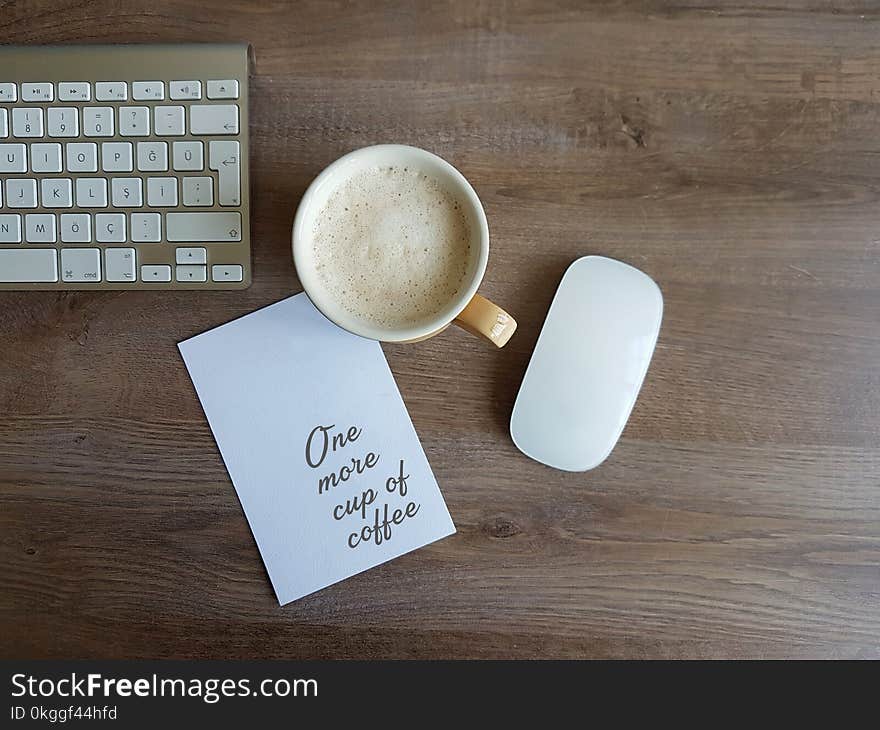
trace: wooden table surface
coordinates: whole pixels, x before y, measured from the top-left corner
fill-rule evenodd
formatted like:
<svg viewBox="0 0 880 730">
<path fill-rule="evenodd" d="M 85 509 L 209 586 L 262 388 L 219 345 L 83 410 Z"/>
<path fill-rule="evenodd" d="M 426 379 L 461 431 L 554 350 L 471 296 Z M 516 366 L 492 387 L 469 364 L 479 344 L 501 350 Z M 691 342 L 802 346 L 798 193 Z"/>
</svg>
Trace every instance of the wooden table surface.
<svg viewBox="0 0 880 730">
<path fill-rule="evenodd" d="M 328 3 L 148 2 L 0 1 L 5 43 L 249 40 L 257 50 L 251 112 L 254 286 L 243 293 L 3 293 L 0 299 L 0 655 L 8 657 L 880 657 L 880 11 L 863 2 L 642 1 L 572 2 Z M 459 532 L 454 536 L 282 608 L 274 598 L 256 547 L 178 353 L 176 342 L 301 290 L 289 257 L 292 214 L 307 184 L 325 165 L 351 149 L 378 142 L 410 143 L 434 151 L 460 167 L 482 197 L 493 233 L 484 292 L 514 313 L 521 327 L 507 348 L 497 351 L 457 330 L 418 345 L 384 347 Z M 665 318 L 655 357 L 627 430 L 609 460 L 594 472 L 555 472 L 520 455 L 507 434 L 512 403 L 556 285 L 569 262 L 584 254 L 602 254 L 631 263 L 654 277 L 665 294 Z"/>
</svg>

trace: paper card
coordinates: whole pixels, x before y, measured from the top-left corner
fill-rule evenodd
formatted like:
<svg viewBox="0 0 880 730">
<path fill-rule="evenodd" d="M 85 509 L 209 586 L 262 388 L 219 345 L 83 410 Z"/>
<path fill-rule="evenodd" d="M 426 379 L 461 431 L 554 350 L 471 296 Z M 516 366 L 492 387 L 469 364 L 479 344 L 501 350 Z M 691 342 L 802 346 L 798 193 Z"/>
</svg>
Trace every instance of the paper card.
<svg viewBox="0 0 880 730">
<path fill-rule="evenodd" d="M 346 332 L 325 319 L 302 293 L 178 344 L 180 350 L 257 543 L 279 602 L 284 604 L 456 532 L 455 528 L 379 344 Z"/>
</svg>

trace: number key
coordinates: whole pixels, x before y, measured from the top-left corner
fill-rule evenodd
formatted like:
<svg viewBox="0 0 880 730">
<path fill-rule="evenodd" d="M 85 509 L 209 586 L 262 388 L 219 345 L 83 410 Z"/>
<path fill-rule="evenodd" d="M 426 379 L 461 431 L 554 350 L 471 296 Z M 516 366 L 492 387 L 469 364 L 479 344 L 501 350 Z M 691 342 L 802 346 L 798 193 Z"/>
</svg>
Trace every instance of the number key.
<svg viewBox="0 0 880 730">
<path fill-rule="evenodd" d="M 113 109 L 110 107 L 83 107 L 83 134 L 87 137 L 112 137 L 114 133 L 114 126 Z"/>
<path fill-rule="evenodd" d="M 72 107 L 49 107 L 47 112 L 48 122 L 48 136 L 53 137 L 76 137 L 79 135 L 78 112 L 76 108 Z"/>
<path fill-rule="evenodd" d="M 12 110 L 13 132 L 14 137 L 29 138 L 43 137 L 43 110 L 39 108 L 15 108 Z"/>
</svg>

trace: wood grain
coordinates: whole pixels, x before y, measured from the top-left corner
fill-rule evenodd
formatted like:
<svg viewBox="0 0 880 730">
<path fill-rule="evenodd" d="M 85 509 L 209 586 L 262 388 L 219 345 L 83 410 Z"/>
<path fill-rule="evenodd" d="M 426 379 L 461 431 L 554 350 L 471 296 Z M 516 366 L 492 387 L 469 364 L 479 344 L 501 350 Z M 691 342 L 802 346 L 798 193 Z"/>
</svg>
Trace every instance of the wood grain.
<svg viewBox="0 0 880 730">
<path fill-rule="evenodd" d="M 134 293 L 5 293 L 0 299 L 0 655 L 19 657 L 880 657 L 880 199 L 879 14 L 874 3 L 700 1 L 364 3 L 203 2 L 0 2 L 6 43 L 250 40 L 258 58 L 252 85 L 252 165 L 255 284 L 246 292 L 199 295 Z M 289 257 L 289 229 L 299 197 L 318 170 L 346 151 L 381 140 L 421 145 L 449 159 L 467 175 L 486 204 L 493 244 L 484 292 L 516 315 L 521 327 L 507 348 L 496 352 L 460 332 L 385 350 L 458 528 L 459 534 L 281 609 L 274 600 L 259 556 L 175 346 L 175 342 L 300 290 Z M 592 252 L 623 259 L 649 272 L 665 292 L 666 314 L 655 360 L 624 436 L 607 464 L 585 475 L 554 472 L 520 456 L 507 435 L 510 408 L 555 286 L 570 260 Z"/>
</svg>

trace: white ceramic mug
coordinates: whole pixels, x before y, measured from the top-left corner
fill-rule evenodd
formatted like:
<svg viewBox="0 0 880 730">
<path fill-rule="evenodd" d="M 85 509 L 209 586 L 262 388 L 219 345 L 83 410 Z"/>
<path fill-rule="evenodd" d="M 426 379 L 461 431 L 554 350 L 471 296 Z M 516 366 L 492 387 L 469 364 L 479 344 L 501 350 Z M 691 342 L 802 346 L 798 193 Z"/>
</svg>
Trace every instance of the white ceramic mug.
<svg viewBox="0 0 880 730">
<path fill-rule="evenodd" d="M 344 329 L 367 338 L 389 342 L 415 342 L 435 335 L 454 323 L 475 334 L 482 335 L 500 348 L 506 343 L 516 328 L 516 321 L 498 306 L 476 293 L 485 273 L 489 250 L 489 234 L 486 216 L 478 196 L 463 175 L 445 160 L 427 151 L 410 146 L 388 144 L 362 148 L 345 155 L 324 169 L 308 188 L 297 209 L 292 232 L 293 259 L 300 282 L 314 305 L 329 319 Z M 349 312 L 333 299 L 316 273 L 312 237 L 317 217 L 324 208 L 331 194 L 346 181 L 360 172 L 378 166 L 395 166 L 416 168 L 435 178 L 459 199 L 466 215 L 472 236 L 466 281 L 459 291 L 433 319 L 411 326 L 392 329 L 376 326 Z"/>
</svg>

